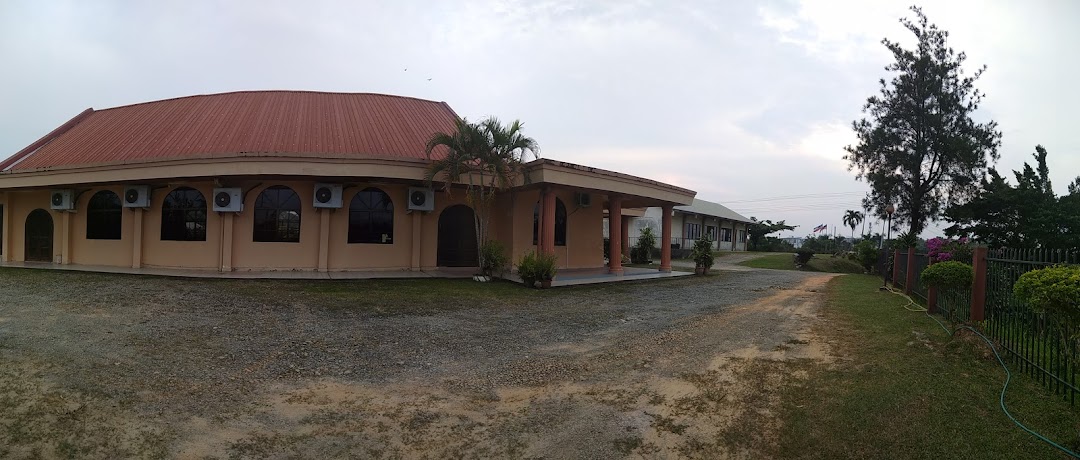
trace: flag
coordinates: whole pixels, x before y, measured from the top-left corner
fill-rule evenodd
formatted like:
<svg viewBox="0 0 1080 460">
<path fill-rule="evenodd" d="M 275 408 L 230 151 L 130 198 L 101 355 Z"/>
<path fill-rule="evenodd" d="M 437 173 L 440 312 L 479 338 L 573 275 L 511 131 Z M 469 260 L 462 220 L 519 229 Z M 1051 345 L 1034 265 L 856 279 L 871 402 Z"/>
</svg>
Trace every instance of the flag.
<svg viewBox="0 0 1080 460">
<path fill-rule="evenodd" d="M 826 224 L 823 224 L 816 226 L 813 231 L 815 233 L 822 231 L 827 230 L 827 226 Z"/>
</svg>

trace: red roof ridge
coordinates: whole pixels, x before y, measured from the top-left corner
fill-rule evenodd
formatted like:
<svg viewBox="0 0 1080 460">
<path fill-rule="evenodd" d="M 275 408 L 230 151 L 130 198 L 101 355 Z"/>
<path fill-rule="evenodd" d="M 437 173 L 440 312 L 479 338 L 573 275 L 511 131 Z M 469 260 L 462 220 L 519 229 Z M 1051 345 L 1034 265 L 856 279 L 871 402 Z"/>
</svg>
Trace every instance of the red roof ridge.
<svg viewBox="0 0 1080 460">
<path fill-rule="evenodd" d="M 96 111 L 92 108 L 88 108 L 36 141 L 0 162 L 0 172 L 6 171 L 9 168 L 20 162 L 34 153 L 42 147 L 69 130 Z"/>
<path fill-rule="evenodd" d="M 408 96 L 369 92 L 358 92 L 354 93 L 338 91 L 293 90 L 240 90 L 226 92 L 190 95 L 150 101 L 146 101 L 128 104 L 95 110 L 99 112 L 173 101 L 198 98 L 232 95 L 237 94 L 275 94 L 298 93 L 310 94 L 343 95 L 374 96 L 413 100 L 417 101 L 444 105 L 448 108 L 450 108 L 448 104 L 444 101 L 438 101 Z M 454 109 L 450 109 L 452 113 Z"/>
</svg>

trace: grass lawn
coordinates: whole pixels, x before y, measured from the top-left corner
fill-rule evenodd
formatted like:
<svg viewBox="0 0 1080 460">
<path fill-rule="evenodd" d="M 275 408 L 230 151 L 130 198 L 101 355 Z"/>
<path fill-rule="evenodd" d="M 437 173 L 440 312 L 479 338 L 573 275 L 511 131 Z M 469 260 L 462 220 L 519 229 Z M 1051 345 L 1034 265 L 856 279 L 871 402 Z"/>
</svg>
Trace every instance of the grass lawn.
<svg viewBox="0 0 1080 460">
<path fill-rule="evenodd" d="M 1005 374 L 985 344 L 973 335 L 950 336 L 924 314 L 901 309 L 906 302 L 900 296 L 878 291 L 879 278 L 861 275 L 840 276 L 830 282 L 824 324 L 818 333 L 831 343 L 842 358 L 833 368 L 807 366 L 808 379 L 791 383 L 782 390 L 780 457 L 855 458 L 1063 458 L 1060 452 L 1018 428 L 1000 410 L 998 400 Z M 1014 371 L 1005 402 L 1014 416 L 1030 428 L 1075 451 L 1079 446 L 1080 410 L 1059 399 L 1028 376 Z"/>
<path fill-rule="evenodd" d="M 860 274 L 864 272 L 861 266 L 849 259 L 828 255 L 818 254 L 812 258 L 803 270 L 808 271 L 835 273 L 845 273 Z M 739 263 L 739 265 L 756 268 L 787 270 L 795 270 L 793 259 L 793 253 L 774 253 Z"/>
</svg>

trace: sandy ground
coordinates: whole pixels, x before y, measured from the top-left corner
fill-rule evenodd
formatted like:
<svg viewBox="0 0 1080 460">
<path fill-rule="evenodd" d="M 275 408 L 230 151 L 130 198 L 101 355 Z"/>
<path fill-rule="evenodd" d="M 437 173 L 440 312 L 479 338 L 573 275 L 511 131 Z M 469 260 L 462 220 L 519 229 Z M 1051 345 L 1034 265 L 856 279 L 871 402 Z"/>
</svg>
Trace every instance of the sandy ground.
<svg viewBox="0 0 1080 460">
<path fill-rule="evenodd" d="M 831 360 L 826 343 L 811 334 L 829 275 L 750 269 L 685 280 L 633 284 L 608 291 L 577 287 L 528 305 L 459 309 L 435 314 L 369 318 L 306 305 L 301 297 L 281 296 L 272 306 L 238 292 L 219 305 L 199 305 L 203 290 L 222 285 L 207 283 L 169 293 L 179 282 L 139 288 L 137 292 L 67 300 L 40 294 L 26 278 L 0 280 L 8 295 L 0 311 L 0 425 L 3 456 L 238 458 L 755 458 L 767 455 L 782 429 L 770 415 L 779 402 L 771 395 L 785 380 L 803 378 L 764 364 L 793 359 L 825 364 Z M 74 283 L 96 283 L 100 278 L 74 276 Z M 722 269 L 741 255 L 728 255 L 715 268 Z"/>
</svg>

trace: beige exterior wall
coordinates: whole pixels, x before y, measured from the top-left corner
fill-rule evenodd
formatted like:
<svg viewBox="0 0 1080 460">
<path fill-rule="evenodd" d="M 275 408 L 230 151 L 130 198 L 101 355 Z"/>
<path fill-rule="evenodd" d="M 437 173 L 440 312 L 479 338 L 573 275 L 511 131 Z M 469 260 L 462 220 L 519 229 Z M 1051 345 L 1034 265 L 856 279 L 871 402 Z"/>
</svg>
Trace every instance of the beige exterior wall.
<svg viewBox="0 0 1080 460">
<path fill-rule="evenodd" d="M 434 212 L 408 211 L 407 205 L 408 184 L 352 184 L 343 191 L 343 207 L 339 209 L 317 209 L 312 204 L 315 180 L 262 181 L 248 180 L 228 183 L 245 189 L 244 211 L 236 215 L 212 212 L 214 182 L 206 180 L 176 182 L 154 186 L 151 195 L 151 206 L 147 209 L 122 209 L 122 231 L 120 240 L 92 240 L 86 238 L 86 209 L 92 196 L 100 190 L 109 190 L 122 197 L 124 187 L 116 185 L 87 187 L 77 195 L 75 212 L 49 211 L 50 190 L 0 193 L 0 204 L 4 205 L 6 236 L 3 243 L 11 261 L 24 262 L 24 224 L 29 213 L 38 207 L 47 210 L 53 218 L 54 238 L 53 243 L 54 261 L 83 265 L 253 271 L 273 270 L 330 271 L 431 269 L 437 262 L 439 216 L 446 207 L 465 203 L 465 193 L 458 189 L 454 193 L 436 192 Z M 567 210 L 567 245 L 555 247 L 560 268 L 590 268 L 603 266 L 603 200 L 597 195 L 591 207 L 577 208 L 573 189 L 557 189 L 556 194 Z M 298 243 L 253 242 L 254 206 L 260 192 L 274 185 L 288 186 L 297 193 L 302 203 L 300 238 Z M 515 263 L 525 252 L 536 249 L 532 242 L 533 205 L 539 201 L 539 191 L 534 189 L 502 194 L 498 199 L 492 213 L 491 237 L 505 243 Z M 349 205 L 355 194 L 368 187 L 379 188 L 388 194 L 394 204 L 394 230 L 391 244 L 348 244 Z M 161 241 L 162 205 L 168 193 L 182 185 L 198 190 L 208 202 L 206 241 Z M 64 233 L 65 220 L 70 228 Z"/>
<path fill-rule="evenodd" d="M 114 266 L 120 267 L 131 266 L 133 246 L 132 229 L 136 219 L 141 218 L 142 212 L 128 209 L 121 209 L 122 227 L 121 240 L 86 239 L 86 229 L 87 225 L 86 212 L 89 202 L 96 193 L 108 190 L 120 197 L 124 196 L 122 187 L 110 186 L 108 187 L 94 187 L 79 194 L 76 200 L 76 210 L 71 216 L 70 252 L 69 263 L 78 264 Z M 49 197 L 47 192 L 43 202 L 47 209 Z M 56 245 L 54 240 L 54 252 Z"/>
<path fill-rule="evenodd" d="M 166 187 L 154 188 L 151 193 L 151 206 L 148 210 L 134 209 L 125 210 L 125 219 L 130 216 L 134 219 L 142 218 L 141 258 L 143 266 L 169 268 L 185 268 L 209 270 L 217 270 L 221 259 L 222 225 L 222 216 L 212 211 L 214 184 L 208 180 L 203 182 L 175 182 Z M 161 241 L 162 204 L 169 193 L 180 187 L 189 187 L 200 192 L 207 203 L 207 218 L 206 241 Z M 129 235 L 129 228 L 125 226 L 125 238 Z M 130 258 L 127 266 L 131 266 Z"/>
</svg>

